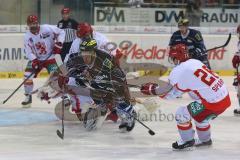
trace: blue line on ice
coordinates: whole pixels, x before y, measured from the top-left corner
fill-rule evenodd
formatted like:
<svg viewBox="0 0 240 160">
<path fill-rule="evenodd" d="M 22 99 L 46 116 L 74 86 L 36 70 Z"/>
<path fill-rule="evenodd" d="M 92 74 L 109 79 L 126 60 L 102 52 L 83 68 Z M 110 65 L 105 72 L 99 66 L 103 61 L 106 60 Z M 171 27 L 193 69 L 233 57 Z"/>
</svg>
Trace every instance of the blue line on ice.
<svg viewBox="0 0 240 160">
<path fill-rule="evenodd" d="M 55 115 L 51 113 L 37 111 L 33 111 L 8 109 L 1 109 L 0 112 L 0 127 L 4 126 L 19 125 L 26 125 L 40 123 L 56 121 L 57 119 Z"/>
</svg>

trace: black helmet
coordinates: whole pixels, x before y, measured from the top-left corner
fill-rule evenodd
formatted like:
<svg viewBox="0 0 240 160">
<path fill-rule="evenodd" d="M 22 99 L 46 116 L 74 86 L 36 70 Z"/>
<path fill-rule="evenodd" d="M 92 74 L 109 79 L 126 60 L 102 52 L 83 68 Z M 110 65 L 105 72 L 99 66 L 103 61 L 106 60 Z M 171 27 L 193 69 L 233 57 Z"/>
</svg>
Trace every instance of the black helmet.
<svg viewBox="0 0 240 160">
<path fill-rule="evenodd" d="M 185 18 L 180 18 L 178 22 L 178 27 L 181 26 L 188 26 L 189 24 L 189 20 Z"/>
<path fill-rule="evenodd" d="M 97 43 L 95 39 L 92 39 L 91 38 L 84 40 L 80 45 L 80 50 L 83 51 L 94 51 L 97 47 Z"/>
</svg>

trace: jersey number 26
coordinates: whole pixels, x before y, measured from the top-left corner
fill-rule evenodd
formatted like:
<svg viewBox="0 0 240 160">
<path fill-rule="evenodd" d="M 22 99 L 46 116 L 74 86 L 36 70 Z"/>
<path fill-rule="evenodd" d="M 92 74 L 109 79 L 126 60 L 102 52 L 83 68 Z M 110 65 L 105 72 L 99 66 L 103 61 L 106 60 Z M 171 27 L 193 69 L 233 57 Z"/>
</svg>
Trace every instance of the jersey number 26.
<svg viewBox="0 0 240 160">
<path fill-rule="evenodd" d="M 210 86 L 216 81 L 216 79 L 220 78 L 215 74 L 215 73 L 210 70 L 204 65 L 201 69 L 197 69 L 194 73 L 195 76 L 202 79 L 200 80 L 207 85 Z"/>
</svg>

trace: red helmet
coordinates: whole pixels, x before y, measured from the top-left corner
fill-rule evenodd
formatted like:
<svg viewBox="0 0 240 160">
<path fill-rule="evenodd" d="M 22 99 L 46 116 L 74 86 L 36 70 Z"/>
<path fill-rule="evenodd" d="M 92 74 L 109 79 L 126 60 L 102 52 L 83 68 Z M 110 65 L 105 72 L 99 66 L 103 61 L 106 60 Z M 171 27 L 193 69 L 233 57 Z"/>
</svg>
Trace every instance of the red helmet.
<svg viewBox="0 0 240 160">
<path fill-rule="evenodd" d="M 179 61 L 179 62 L 183 62 L 189 59 L 189 57 L 187 47 L 185 44 L 177 44 L 177 45 L 170 47 L 169 55 L 169 59 L 170 58 L 174 60 L 175 59 Z"/>
<path fill-rule="evenodd" d="M 90 24 L 86 22 L 82 23 L 80 23 L 77 28 L 77 35 L 80 39 L 81 38 L 91 35 L 93 32 L 93 30 Z"/>
<path fill-rule="evenodd" d="M 61 10 L 61 14 L 69 14 L 70 12 L 70 8 L 64 8 Z"/>
<path fill-rule="evenodd" d="M 39 25 L 39 21 L 37 16 L 35 15 L 29 15 L 27 18 L 27 24 L 29 27 L 30 32 L 34 34 L 38 33 L 40 26 Z"/>
<path fill-rule="evenodd" d="M 27 18 L 27 25 L 29 25 L 35 23 L 39 23 L 38 17 L 35 15 L 29 15 Z"/>
</svg>

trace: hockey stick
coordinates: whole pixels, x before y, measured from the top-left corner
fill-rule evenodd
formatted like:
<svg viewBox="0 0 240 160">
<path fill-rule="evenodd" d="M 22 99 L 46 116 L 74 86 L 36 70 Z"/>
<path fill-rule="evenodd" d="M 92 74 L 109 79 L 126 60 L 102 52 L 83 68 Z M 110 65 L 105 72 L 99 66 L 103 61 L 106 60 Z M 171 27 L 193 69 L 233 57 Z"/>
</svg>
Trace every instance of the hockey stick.
<svg viewBox="0 0 240 160">
<path fill-rule="evenodd" d="M 62 102 L 62 132 L 59 131 L 61 130 L 57 130 L 56 132 L 59 138 L 60 137 L 63 141 L 64 137 L 64 106 L 65 108 L 64 100 L 64 96 L 61 98 L 63 99 Z M 64 75 L 68 74 L 67 73 L 67 70 L 64 68 L 62 60 L 60 54 L 56 54 L 55 56 L 55 60 L 59 68 Z M 65 88 L 64 85 L 63 87 Z"/>
<path fill-rule="evenodd" d="M 6 99 L 1 103 L 4 104 L 17 92 L 25 82 L 35 74 L 35 72 L 33 72 L 19 85 Z"/>
<path fill-rule="evenodd" d="M 148 129 L 148 133 L 152 136 L 155 135 L 155 132 L 151 129 L 138 119 L 134 116 L 132 117 L 137 121 L 143 126 L 147 129 Z"/>
<path fill-rule="evenodd" d="M 36 72 L 33 71 L 19 86 L 1 103 L 4 104 L 18 91 L 24 83 L 32 77 Z M 51 55 L 44 60 L 43 61 L 39 66 L 41 66 L 44 62 L 44 61 L 48 60 L 51 56 Z"/>
<path fill-rule="evenodd" d="M 64 99 L 64 95 L 62 98 L 62 118 L 61 116 L 62 120 L 62 129 L 61 133 L 58 129 L 56 132 L 59 138 L 60 137 L 63 141 L 64 137 L 64 106 L 65 108 Z"/>
<path fill-rule="evenodd" d="M 231 39 L 231 34 L 230 32 L 227 40 L 228 41 L 224 42 L 226 43 L 220 46 L 217 46 L 209 49 L 205 51 L 205 53 L 212 50 L 225 47 L 228 45 Z"/>
<path fill-rule="evenodd" d="M 141 124 L 141 125 L 147 129 L 148 129 L 148 133 L 152 136 L 155 135 L 155 132 L 146 125 L 133 115 L 132 115 L 128 113 L 124 110 L 122 109 L 121 111 L 125 112 L 127 114 L 131 117 L 135 119 L 133 120 L 135 120 Z"/>
</svg>

